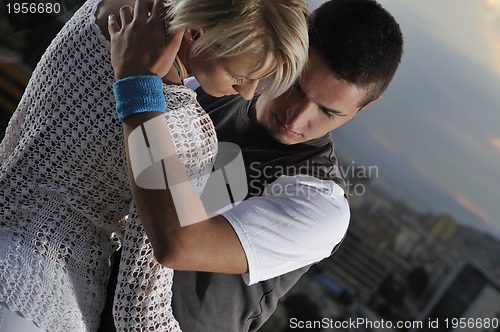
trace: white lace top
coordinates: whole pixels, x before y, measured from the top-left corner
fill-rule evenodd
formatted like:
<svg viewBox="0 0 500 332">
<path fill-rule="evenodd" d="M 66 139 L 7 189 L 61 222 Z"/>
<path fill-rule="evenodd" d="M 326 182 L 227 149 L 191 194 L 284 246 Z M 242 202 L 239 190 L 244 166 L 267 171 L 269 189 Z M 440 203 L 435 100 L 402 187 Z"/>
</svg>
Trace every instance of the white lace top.
<svg viewBox="0 0 500 332">
<path fill-rule="evenodd" d="M 123 252 L 115 305 L 115 319 L 119 331 L 130 330 L 179 331 L 178 324 L 172 316 L 170 307 L 172 271 L 157 264 L 131 202 L 126 170 L 122 127 L 115 115 L 112 89 L 113 77 L 109 54 L 109 44 L 101 34 L 93 16 L 100 0 L 88 0 L 56 37 L 35 69 L 25 93 L 9 124 L 5 137 L 0 146 L 0 301 L 48 331 L 58 332 L 96 331 L 106 295 L 105 288 L 110 272 L 110 256 L 122 243 Z M 167 114 L 172 136 L 189 176 L 200 193 L 216 152 L 216 138 L 212 122 L 196 102 L 194 93 L 185 87 L 165 86 L 168 108 L 174 110 Z M 116 223 L 131 211 L 124 230 Z"/>
</svg>

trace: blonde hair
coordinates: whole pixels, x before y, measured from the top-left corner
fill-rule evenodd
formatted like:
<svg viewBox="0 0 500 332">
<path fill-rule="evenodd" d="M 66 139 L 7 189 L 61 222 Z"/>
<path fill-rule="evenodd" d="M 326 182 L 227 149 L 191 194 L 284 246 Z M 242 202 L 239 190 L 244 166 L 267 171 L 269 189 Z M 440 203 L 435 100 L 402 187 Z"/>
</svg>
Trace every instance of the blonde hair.
<svg viewBox="0 0 500 332">
<path fill-rule="evenodd" d="M 170 7 L 168 15 L 172 18 L 168 28 L 172 30 L 202 28 L 205 32 L 194 42 L 192 50 L 193 54 L 197 54 L 208 48 L 213 47 L 216 52 L 216 57 L 238 56 L 242 55 L 255 57 L 263 62 L 271 53 L 275 72 L 265 82 L 259 90 L 268 97 L 274 97 L 282 94 L 293 84 L 305 65 L 308 53 L 307 6 L 303 0 L 167 0 Z"/>
</svg>

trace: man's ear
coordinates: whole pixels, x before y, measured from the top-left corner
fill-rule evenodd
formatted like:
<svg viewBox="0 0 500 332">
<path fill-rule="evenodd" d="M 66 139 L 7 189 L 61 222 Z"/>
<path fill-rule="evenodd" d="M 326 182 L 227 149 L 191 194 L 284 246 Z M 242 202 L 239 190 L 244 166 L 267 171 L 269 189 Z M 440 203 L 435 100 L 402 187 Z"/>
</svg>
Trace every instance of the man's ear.
<svg viewBox="0 0 500 332">
<path fill-rule="evenodd" d="M 375 103 L 381 99 L 381 96 L 380 96 L 376 98 L 375 99 L 368 103 L 364 106 L 359 109 L 358 112 L 358 113 L 362 110 Z"/>
<path fill-rule="evenodd" d="M 205 31 L 201 28 L 198 28 L 194 29 L 190 29 L 185 31 L 184 36 L 187 41 L 191 44 L 195 42 L 204 32 Z"/>
</svg>

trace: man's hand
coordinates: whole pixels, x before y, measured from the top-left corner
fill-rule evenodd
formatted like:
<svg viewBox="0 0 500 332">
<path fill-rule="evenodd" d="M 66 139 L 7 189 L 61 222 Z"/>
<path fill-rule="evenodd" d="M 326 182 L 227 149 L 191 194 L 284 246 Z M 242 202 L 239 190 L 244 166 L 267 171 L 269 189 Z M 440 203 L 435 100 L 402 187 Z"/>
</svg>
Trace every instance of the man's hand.
<svg viewBox="0 0 500 332">
<path fill-rule="evenodd" d="M 130 76 L 143 75 L 149 75 L 153 74 L 162 77 L 166 75 L 171 68 L 181 43 L 183 35 L 183 31 L 177 32 L 166 38 L 166 29 L 163 17 L 165 8 L 162 0 L 155 0 L 152 9 L 151 14 L 149 16 L 148 4 L 147 0 L 136 0 L 134 8 L 127 6 L 120 8 L 120 21 L 115 15 L 110 15 L 108 19 L 108 29 L 111 40 L 111 60 L 116 79 L 119 79 Z"/>
</svg>

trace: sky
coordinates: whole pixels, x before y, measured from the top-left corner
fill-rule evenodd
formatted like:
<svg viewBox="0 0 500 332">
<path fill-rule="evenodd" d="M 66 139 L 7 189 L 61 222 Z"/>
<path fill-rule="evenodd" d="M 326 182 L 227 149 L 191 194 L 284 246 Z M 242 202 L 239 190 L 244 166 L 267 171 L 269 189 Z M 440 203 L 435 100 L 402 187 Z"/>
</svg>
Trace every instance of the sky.
<svg viewBox="0 0 500 332">
<path fill-rule="evenodd" d="M 377 166 L 379 170 L 378 178 L 373 183 L 386 188 L 411 205 L 421 210 L 450 214 L 458 221 L 484 230 L 500 232 L 500 0 L 421 0 L 417 1 L 379 0 L 382 5 L 393 14 L 400 24 L 405 38 L 405 52 L 402 63 L 394 80 L 380 102 L 366 109 L 356 118 L 334 132 L 337 153 L 352 163 Z M 314 8 L 324 1 L 310 1 L 310 7 Z"/>
</svg>

